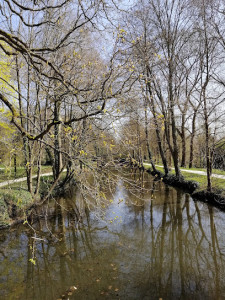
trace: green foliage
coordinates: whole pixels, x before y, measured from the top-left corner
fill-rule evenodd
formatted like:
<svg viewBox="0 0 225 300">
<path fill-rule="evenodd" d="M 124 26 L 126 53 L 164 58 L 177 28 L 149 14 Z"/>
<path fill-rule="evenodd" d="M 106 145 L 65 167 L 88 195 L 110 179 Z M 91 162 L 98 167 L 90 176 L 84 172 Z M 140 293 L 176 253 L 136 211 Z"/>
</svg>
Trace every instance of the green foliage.
<svg viewBox="0 0 225 300">
<path fill-rule="evenodd" d="M 32 258 L 28 260 L 34 265 L 36 265 L 36 261 Z"/>
<path fill-rule="evenodd" d="M 11 98 L 15 94 L 15 90 L 13 86 L 12 74 L 12 67 L 13 63 L 11 58 L 4 53 L 4 52 L 0 50 L 0 71 L 1 69 L 0 78 L 0 92 L 7 95 L 7 97 Z M 5 137 L 6 136 L 10 138 L 15 131 L 15 130 L 10 123 L 11 115 L 10 111 L 6 109 L 2 106 L 0 109 L 0 125 L 1 137 Z M 9 46 L 5 44 L 4 43 L 4 47 L 7 51 L 11 50 Z"/>
<path fill-rule="evenodd" d="M 8 84 L 11 80 L 11 66 L 10 68 L 11 63 L 9 59 L 3 52 L 4 51 L 0 51 L 0 66 L 1 70 L 0 81 L 0 91 L 3 92 L 7 93 L 11 92 L 13 93 L 12 87 L 11 89 Z"/>
</svg>

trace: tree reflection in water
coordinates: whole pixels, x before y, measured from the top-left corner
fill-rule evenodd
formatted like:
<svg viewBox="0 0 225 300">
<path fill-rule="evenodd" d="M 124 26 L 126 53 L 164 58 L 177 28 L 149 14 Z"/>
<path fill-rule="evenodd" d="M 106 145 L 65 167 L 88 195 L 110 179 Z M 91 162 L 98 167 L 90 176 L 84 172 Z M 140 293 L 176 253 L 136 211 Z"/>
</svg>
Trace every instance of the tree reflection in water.
<svg viewBox="0 0 225 300">
<path fill-rule="evenodd" d="M 114 193 L 114 202 L 106 208 L 104 220 L 95 217 L 94 211 L 84 210 L 83 222 L 77 222 L 78 214 L 75 199 L 62 199 L 51 208 L 54 212 L 54 217 L 47 223 L 43 220 L 35 224 L 36 230 L 40 230 L 40 235 L 44 240 L 34 240 L 32 231 L 24 226 L 6 231 L 0 232 L 0 299 L 7 299 L 138 299 L 225 299 L 225 240 L 224 236 L 225 224 L 225 214 L 210 206 L 194 201 L 186 194 L 179 190 L 172 189 L 160 182 L 152 181 L 147 174 L 139 176 L 135 174 L 138 181 L 147 190 L 142 190 L 139 195 L 127 192 L 121 178 Z M 33 256 L 33 249 L 35 249 L 35 266 L 29 261 Z"/>
</svg>

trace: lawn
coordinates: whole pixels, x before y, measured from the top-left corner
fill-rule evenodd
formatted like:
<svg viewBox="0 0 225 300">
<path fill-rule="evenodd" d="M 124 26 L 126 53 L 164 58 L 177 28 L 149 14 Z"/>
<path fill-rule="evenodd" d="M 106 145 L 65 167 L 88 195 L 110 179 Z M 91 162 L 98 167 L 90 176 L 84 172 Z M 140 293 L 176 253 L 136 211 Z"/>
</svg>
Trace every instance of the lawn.
<svg viewBox="0 0 225 300">
<path fill-rule="evenodd" d="M 202 189 L 206 189 L 207 187 L 207 177 L 206 175 L 202 175 L 185 172 L 182 172 L 182 174 L 185 180 L 195 181 L 199 183 L 199 188 Z M 215 189 L 221 189 L 225 190 L 225 179 L 221 179 L 212 177 L 211 179 L 212 181 L 212 187 Z M 213 173 L 216 174 L 221 175 L 225 175 L 225 171 L 218 170 L 214 170 Z M 181 169 L 197 171 L 206 171 L 205 169 L 197 168 L 193 168 L 189 169 L 181 168 Z M 147 169 L 151 169 L 151 167 L 149 163 L 147 164 L 144 163 L 145 168 Z M 164 171 L 163 167 L 161 167 L 157 166 L 157 170 L 162 171 L 160 172 L 164 173 Z M 175 174 L 175 170 L 173 168 L 170 172 L 171 174 Z"/>
<path fill-rule="evenodd" d="M 186 170 L 197 171 L 201 171 L 206 172 L 206 168 L 188 168 L 188 167 L 186 168 L 180 167 L 181 170 Z M 225 177 L 225 171 L 223 170 L 217 169 L 213 169 L 212 172 L 214 174 L 220 175 L 224 175 Z M 151 164 L 149 162 L 145 162 L 147 163 L 143 163 L 147 165 L 146 166 Z M 161 165 L 162 167 L 162 163 L 156 163 L 156 165 Z M 173 165 L 172 168 L 174 167 Z M 158 166 L 157 168 L 159 168 Z"/>
<path fill-rule="evenodd" d="M 13 167 L 4 167 L 3 165 L 0 167 L 5 169 L 0 169 L 0 182 L 5 182 L 3 181 L 11 180 L 23 177 L 26 177 L 26 171 L 24 167 L 17 167 L 17 170 L 16 175 L 15 175 Z M 52 171 L 52 170 L 51 166 L 42 166 L 42 173 L 47 173 Z M 37 171 L 37 167 L 34 167 L 33 171 L 33 175 L 36 175 Z"/>
</svg>

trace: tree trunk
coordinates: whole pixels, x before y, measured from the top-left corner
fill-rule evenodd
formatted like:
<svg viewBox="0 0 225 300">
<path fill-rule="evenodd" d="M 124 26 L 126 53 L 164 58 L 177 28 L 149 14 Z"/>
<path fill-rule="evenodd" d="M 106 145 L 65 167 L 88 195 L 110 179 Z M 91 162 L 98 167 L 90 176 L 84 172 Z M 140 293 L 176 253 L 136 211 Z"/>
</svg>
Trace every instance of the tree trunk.
<svg viewBox="0 0 225 300">
<path fill-rule="evenodd" d="M 182 148 L 182 152 L 181 167 L 185 167 L 186 165 L 186 141 L 185 126 L 185 115 L 186 114 L 182 113 L 182 125 L 181 132 Z"/>
<path fill-rule="evenodd" d="M 208 30 L 207 26 L 206 17 L 206 9 L 205 4 L 203 1 L 204 15 L 203 13 L 204 31 L 204 44 L 205 42 L 204 54 L 203 54 L 205 59 L 204 66 L 206 73 L 206 77 L 202 88 L 203 106 L 204 104 L 203 111 L 204 116 L 205 136 L 205 141 L 206 145 L 205 146 L 206 154 L 206 158 L 207 178 L 207 191 L 211 192 L 212 187 L 211 184 L 211 168 L 210 147 L 210 140 L 209 142 L 210 136 L 209 130 L 208 113 L 207 104 L 206 93 L 206 89 L 208 85 L 209 81 L 209 45 L 208 34 L 207 30 Z"/>
<path fill-rule="evenodd" d="M 152 166 L 154 172 L 156 172 L 156 170 L 154 162 L 152 158 L 152 155 L 149 142 L 148 126 L 147 113 L 147 96 L 146 94 L 145 103 L 145 129 L 146 143 L 147 151 L 149 160 Z"/>
<path fill-rule="evenodd" d="M 206 154 L 206 159 L 207 177 L 207 189 L 210 193 L 212 188 L 211 183 L 211 168 L 212 170 L 211 163 L 210 153 L 209 138 L 210 136 L 209 131 L 208 116 L 206 100 L 205 93 L 205 88 L 203 92 L 204 102 L 204 116 L 205 134 L 205 138 L 206 146 L 205 144 Z"/>
<path fill-rule="evenodd" d="M 41 142 L 39 144 L 39 153 L 37 163 L 38 170 L 37 171 L 37 179 L 35 191 L 35 195 L 36 197 L 39 193 L 40 182 L 41 174 L 41 162 L 42 154 L 43 150 Z"/>
<path fill-rule="evenodd" d="M 172 81 L 173 80 L 172 75 L 172 65 L 170 61 L 169 63 L 169 108 L 171 116 L 171 123 L 172 135 L 173 149 L 172 153 L 174 164 L 175 171 L 176 175 L 179 179 L 182 178 L 182 175 L 180 171 L 179 164 L 179 151 L 177 141 L 177 132 L 175 119 L 174 106 L 175 105 L 174 102 L 173 92 Z"/>
<path fill-rule="evenodd" d="M 62 156 L 60 151 L 61 145 L 61 125 L 59 124 L 55 124 L 54 129 L 54 148 L 55 146 L 54 153 L 54 172 L 53 172 L 56 179 L 59 175 L 60 171 L 62 167 Z M 54 110 L 54 119 L 56 122 L 60 120 L 60 101 L 55 101 Z"/>
<path fill-rule="evenodd" d="M 153 115 L 153 119 L 155 127 L 155 129 L 157 140 L 159 150 L 163 165 L 165 174 L 166 176 L 169 172 L 168 167 L 165 155 L 163 150 L 161 138 L 160 133 L 160 131 L 156 114 L 155 105 L 152 91 L 150 82 L 148 79 L 147 84 L 147 86 L 150 98 L 149 101 L 151 110 Z M 147 71 L 147 78 L 149 79 L 151 72 L 150 74 L 150 69 L 148 66 Z"/>
<path fill-rule="evenodd" d="M 16 179 L 17 171 L 17 156 L 15 152 L 14 154 L 14 176 Z"/>
<path fill-rule="evenodd" d="M 22 117 L 23 115 L 23 111 L 21 95 L 20 76 L 20 69 L 18 60 L 16 55 L 16 68 L 17 82 L 19 106 L 20 118 L 21 116 L 20 122 L 22 127 L 26 127 L 28 132 L 30 128 L 29 116 L 30 118 L 30 102 L 29 104 L 30 98 L 30 73 L 30 69 L 28 66 L 28 72 L 27 93 L 27 111 L 26 109 L 27 121 L 25 125 L 25 120 L 24 118 L 24 122 Z M 32 195 L 32 166 L 31 162 L 32 158 L 32 151 L 31 142 L 29 142 L 28 138 L 24 136 L 23 139 L 23 147 L 24 151 L 25 163 L 27 182 L 27 186 L 28 190 Z"/>
<path fill-rule="evenodd" d="M 190 153 L 189 164 L 189 168 L 192 168 L 193 164 L 193 160 L 194 156 L 193 157 L 194 145 L 195 129 L 195 123 L 197 114 L 197 110 L 195 110 L 194 113 L 192 121 L 192 130 L 191 134 L 190 147 Z"/>
</svg>

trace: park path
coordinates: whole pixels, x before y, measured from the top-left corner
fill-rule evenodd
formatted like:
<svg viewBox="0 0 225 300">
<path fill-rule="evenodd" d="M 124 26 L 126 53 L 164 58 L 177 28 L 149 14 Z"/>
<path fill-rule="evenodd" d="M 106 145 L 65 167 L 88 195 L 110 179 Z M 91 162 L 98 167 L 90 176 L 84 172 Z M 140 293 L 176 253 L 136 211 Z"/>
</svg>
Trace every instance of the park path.
<svg viewBox="0 0 225 300">
<path fill-rule="evenodd" d="M 5 181 L 0 183 L 0 188 L 5 186 L 20 182 L 26 181 L 27 179 L 27 177 L 21 177 L 21 178 L 9 180 Z M 44 176 L 50 176 L 54 173 L 51 172 L 47 173 L 41 174 L 42 178 Z M 33 179 L 37 177 L 37 175 L 33 175 L 32 178 Z"/>
<path fill-rule="evenodd" d="M 20 182 L 23 182 L 27 180 L 26 176 L 21 178 L 15 179 L 5 181 L 0 183 L 0 188 L 5 186 Z M 197 171 L 185 169 L 181 169 L 182 172 L 186 172 L 200 175 L 207 176 L 207 173 L 203 171 Z M 212 173 L 211 177 L 222 179 L 224 179 L 225 181 L 225 175 L 213 174 Z M 42 177 L 46 176 L 50 176 L 54 173 L 50 172 L 49 173 L 45 173 L 41 175 Z M 37 177 L 37 175 L 32 176 L 32 180 L 33 179 Z M 151 166 L 151 164 L 147 163 L 143 163 L 146 165 Z M 154 165 L 157 167 L 162 167 L 164 166 L 158 165 Z M 174 171 L 174 168 L 170 168 L 173 169 Z M 66 171 L 65 169 L 64 172 Z"/>
<path fill-rule="evenodd" d="M 181 172 L 186 172 L 200 175 L 207 176 L 207 173 L 204 171 L 198 171 L 185 169 L 181 169 Z M 213 174 L 212 173 L 211 177 L 222 179 L 225 179 L 225 175 Z M 159 167 L 163 168 L 164 167 L 160 165 L 156 165 L 154 166 Z M 151 164 L 147 163 L 143 163 L 146 165 L 151 166 Z M 173 169 L 174 171 L 174 168 L 170 168 Z"/>
<path fill-rule="evenodd" d="M 0 183 L 0 188 L 5 186 L 20 182 L 23 182 L 27 180 L 27 177 L 23 177 L 15 179 L 5 181 Z M 54 173 L 51 172 L 47 173 L 41 174 L 41 177 L 44 177 L 54 175 L 52 174 Z M 33 175 L 32 178 L 33 179 L 37 177 L 37 175 Z M 67 170 L 65 169 L 61 172 L 66 172 Z M 1 169 L 3 169 L 2 167 Z"/>
</svg>

